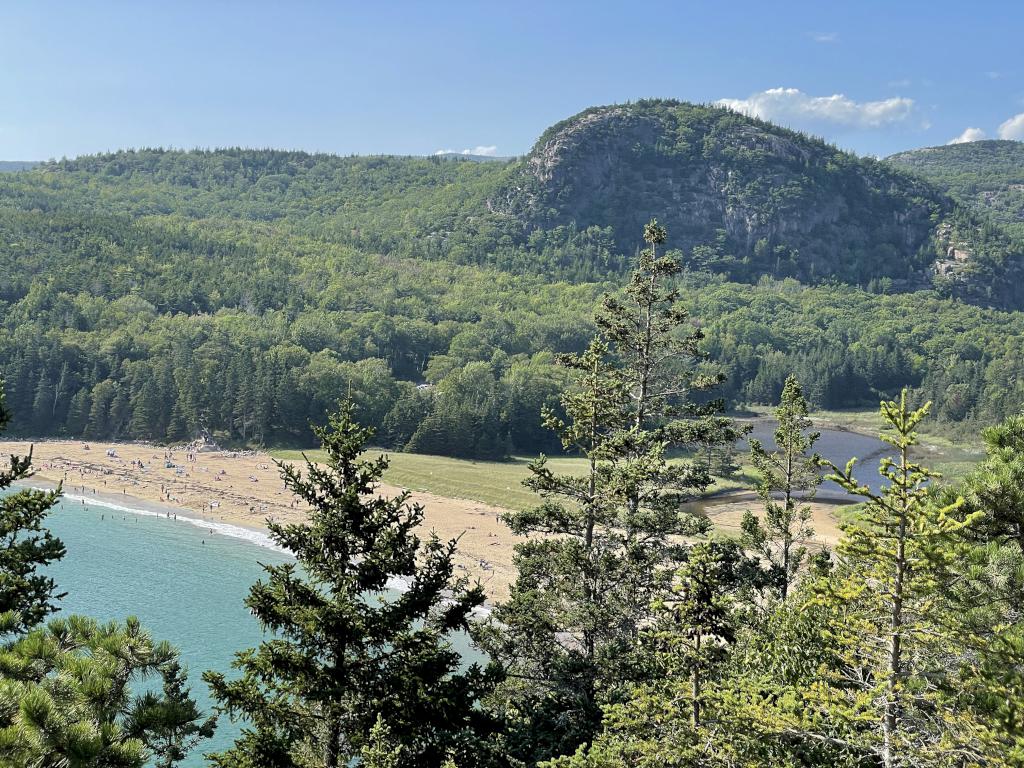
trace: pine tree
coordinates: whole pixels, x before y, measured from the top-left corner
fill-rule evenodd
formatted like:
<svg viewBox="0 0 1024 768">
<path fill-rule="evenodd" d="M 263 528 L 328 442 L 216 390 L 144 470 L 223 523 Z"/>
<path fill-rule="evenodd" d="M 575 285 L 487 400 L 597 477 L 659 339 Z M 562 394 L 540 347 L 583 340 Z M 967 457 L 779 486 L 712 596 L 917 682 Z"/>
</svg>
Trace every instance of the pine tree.
<svg viewBox="0 0 1024 768">
<path fill-rule="evenodd" d="M 466 629 L 471 611 L 483 602 L 483 590 L 452 579 L 455 541 L 443 543 L 433 536 L 424 544 L 413 532 L 423 521 L 423 507 L 409 503 L 407 493 L 388 499 L 375 490 L 388 461 L 384 456 L 370 461 L 359 457 L 372 432 L 354 423 L 350 404 L 331 417 L 327 427 L 315 429 L 327 456 L 322 466 L 307 462 L 305 476 L 291 465 L 279 465 L 286 488 L 310 504 L 308 524 L 267 523 L 274 542 L 293 553 L 297 562 L 265 567 L 268 578 L 253 585 L 245 604 L 273 636 L 258 647 L 238 653 L 234 665 L 242 677 L 231 680 L 218 673 L 204 675 L 222 711 L 247 723 L 242 735 L 231 749 L 214 757 L 218 766 L 317 766 L 336 768 L 358 757 L 379 714 L 402 746 L 400 766 L 439 766 L 451 750 L 468 764 L 483 764 L 482 741 L 488 722 L 476 703 L 489 686 L 488 676 L 475 665 L 460 673 L 461 659 L 448 640 L 451 633 Z M 407 579 L 407 590 L 396 595 L 388 592 L 389 578 Z"/>
<path fill-rule="evenodd" d="M 82 388 L 75 393 L 70 402 L 66 423 L 67 434 L 78 437 L 82 436 L 87 428 L 89 416 L 91 409 L 91 396 L 88 389 Z"/>
<path fill-rule="evenodd" d="M 519 574 L 507 602 L 497 607 L 489 624 L 478 629 L 478 640 L 505 669 L 508 679 L 496 697 L 507 721 L 514 724 L 513 749 L 531 761 L 570 750 L 593 734 L 600 721 L 599 692 L 620 679 L 623 657 L 630 652 L 630 633 L 622 630 L 623 597 L 616 585 L 626 583 L 625 538 L 619 526 L 619 510 L 610 497 L 608 486 L 612 467 L 609 442 L 628 421 L 628 393 L 624 381 L 608 359 L 606 345 L 595 339 L 584 353 L 559 357 L 560 363 L 575 374 L 575 384 L 561 398 L 565 419 L 549 409 L 544 412 L 544 423 L 559 435 L 565 450 L 579 453 L 588 461 L 585 476 L 554 474 L 543 456 L 529 466 L 533 476 L 525 482 L 544 499 L 539 507 L 506 515 L 505 521 L 515 533 L 538 536 L 516 547 L 514 561 Z"/>
<path fill-rule="evenodd" d="M 962 489 L 966 509 L 985 512 L 974 530 L 987 541 L 1012 542 L 1024 553 L 1024 413 L 1010 417 L 1000 424 L 986 429 L 982 433 L 986 448 L 986 460 L 969 475 Z"/>
<path fill-rule="evenodd" d="M 700 542 L 689 549 L 686 561 L 677 572 L 670 597 L 664 601 L 665 615 L 655 635 L 668 661 L 667 675 L 682 675 L 689 680 L 689 704 L 691 725 L 696 730 L 702 727 L 702 705 L 705 686 L 709 684 L 710 671 L 725 658 L 728 646 L 734 642 L 737 627 L 733 594 L 741 583 L 750 581 L 743 571 L 755 571 L 734 542 Z"/>
<path fill-rule="evenodd" d="M 53 413 L 54 388 L 45 368 L 41 373 L 35 391 L 32 413 L 32 420 L 33 428 L 37 434 L 45 434 L 50 428 L 50 423 Z"/>
<path fill-rule="evenodd" d="M 0 634 L 26 632 L 58 609 L 54 603 L 65 595 L 58 593 L 54 579 L 38 571 L 65 556 L 65 546 L 44 525 L 45 520 L 60 498 L 60 486 L 55 491 L 23 490 L 0 497 Z M 13 483 L 31 477 L 31 450 L 26 457 L 10 456 L 9 467 L 0 472 L 0 492 L 10 488 Z M 5 407 L 2 383 L 0 381 L 0 432 L 7 424 L 11 417 Z"/>
<path fill-rule="evenodd" d="M 3 765 L 54 768 L 66 766 L 117 766 L 121 768 L 142 768 L 153 755 L 161 768 L 176 765 L 198 741 L 213 730 L 209 720 L 193 731 L 188 724 L 201 720 L 195 704 L 176 676 L 178 652 L 166 642 L 156 642 L 134 617 L 122 624 L 101 624 L 87 617 L 71 616 L 37 628 L 0 651 L 0 761 Z M 161 675 L 166 683 L 164 694 L 133 692 L 147 677 Z"/>
<path fill-rule="evenodd" d="M 159 399 L 159 391 L 157 385 L 151 378 L 147 377 L 142 386 L 131 400 L 131 418 L 128 425 L 128 432 L 132 438 L 141 439 L 164 436 L 160 430 L 160 425 L 162 414 L 162 406 Z"/>
<path fill-rule="evenodd" d="M 191 697 L 185 672 L 176 658 L 171 658 L 160 665 L 159 674 L 163 681 L 161 694 L 150 691 L 143 694 L 135 703 L 126 721 L 125 728 L 126 733 L 141 740 L 149 751 L 155 768 L 171 768 L 184 759 L 199 743 L 213 735 L 217 720 L 216 716 L 205 717 Z"/>
<path fill-rule="evenodd" d="M 809 431 L 813 424 L 807 417 L 808 405 L 803 396 L 802 387 L 794 376 L 789 376 L 785 383 L 779 407 L 774 411 L 778 424 L 774 434 L 775 450 L 769 453 L 758 440 L 752 439 L 750 443 L 751 462 L 762 477 L 756 491 L 764 504 L 765 513 L 763 523 L 749 511 L 745 513 L 741 523 L 743 545 L 763 557 L 771 569 L 781 600 L 787 599 L 791 584 L 807 555 L 806 547 L 799 544 L 815 534 L 810 524 L 812 513 L 809 503 L 821 481 L 819 472 L 820 458 L 811 452 L 820 433 Z M 781 503 L 775 499 L 781 493 Z"/>
<path fill-rule="evenodd" d="M 693 399 L 722 379 L 706 370 L 699 329 L 688 328 L 688 315 L 678 302 L 679 292 L 667 284 L 680 270 L 675 259 L 657 256 L 656 248 L 665 241 L 665 231 L 653 221 L 644 231 L 649 247 L 641 252 L 623 299 L 607 296 L 596 320 L 601 333 L 584 354 L 560 359 L 575 374 L 574 386 L 561 398 L 566 420 L 545 412 L 545 424 L 558 433 L 566 450 L 581 453 L 589 462 L 585 477 L 555 476 L 542 458 L 531 466 L 532 477 L 525 483 L 545 500 L 536 508 L 506 517 L 512 531 L 534 536 L 515 550 L 519 574 L 509 601 L 495 610 L 495 621 L 479 639 L 510 676 L 500 691 L 498 707 L 512 725 L 515 753 L 530 762 L 571 750 L 594 735 L 600 723 L 601 704 L 619 697 L 626 682 L 645 673 L 634 662 L 642 629 L 651 619 L 651 603 L 668 592 L 675 565 L 685 558 L 685 548 L 673 537 L 708 531 L 708 520 L 683 514 L 682 503 L 706 488 L 712 479 L 703 463 L 669 458 L 669 450 L 693 447 L 696 443 L 729 444 L 739 433 L 731 421 L 720 416 L 722 402 L 698 403 Z"/>
<path fill-rule="evenodd" d="M 401 751 L 401 745 L 394 744 L 390 730 L 379 714 L 376 722 L 371 730 L 366 742 L 360 750 L 360 765 L 364 768 L 399 768 Z"/>
<path fill-rule="evenodd" d="M 827 583 L 822 597 L 840 623 L 829 630 L 846 637 L 844 657 L 826 688 L 819 689 L 823 696 L 848 697 L 849 714 L 868 708 L 875 721 L 861 737 L 850 737 L 861 748 L 876 753 L 884 768 L 892 768 L 941 754 L 949 732 L 963 725 L 955 721 L 960 713 L 941 700 L 942 658 L 950 651 L 941 628 L 943 590 L 956 579 L 956 566 L 965 553 L 965 530 L 977 521 L 980 512 L 958 519 L 954 514 L 962 500 L 940 505 L 928 492 L 928 483 L 939 475 L 911 460 L 911 449 L 917 443 L 916 428 L 927 414 L 931 403 L 915 410 L 909 408 L 905 389 L 898 402 L 882 402 L 881 413 L 887 429 L 879 436 L 895 449 L 895 457 L 882 458 L 880 472 L 889 483 L 877 494 L 854 478 L 854 459 L 843 468 L 829 464 L 834 473 L 829 478 L 866 501 L 860 514 L 845 530 L 836 552 L 842 565 Z"/>
<path fill-rule="evenodd" d="M 652 601 L 666 589 L 672 568 L 666 566 L 679 550 L 668 538 L 673 535 L 707 532 L 709 525 L 706 519 L 681 515 L 682 504 L 707 488 L 712 482 L 709 464 L 698 460 L 668 462 L 669 451 L 730 445 L 743 433 L 732 420 L 722 416 L 724 401 L 707 399 L 706 393 L 724 381 L 722 373 L 709 369 L 707 354 L 702 350 L 703 330 L 689 323 L 689 314 L 680 303 L 680 291 L 671 284 L 682 268 L 672 256 L 658 256 L 657 248 L 667 241 L 667 231 L 653 220 L 644 227 L 644 239 L 648 247 L 641 250 L 623 297 L 606 296 L 596 318 L 601 337 L 617 360 L 631 401 L 629 423 L 610 444 L 617 458 L 610 487 L 623 507 L 619 523 L 627 535 L 626 548 L 631 564 L 632 616 L 643 617 Z M 639 625 L 634 617 L 634 638 Z"/>
</svg>

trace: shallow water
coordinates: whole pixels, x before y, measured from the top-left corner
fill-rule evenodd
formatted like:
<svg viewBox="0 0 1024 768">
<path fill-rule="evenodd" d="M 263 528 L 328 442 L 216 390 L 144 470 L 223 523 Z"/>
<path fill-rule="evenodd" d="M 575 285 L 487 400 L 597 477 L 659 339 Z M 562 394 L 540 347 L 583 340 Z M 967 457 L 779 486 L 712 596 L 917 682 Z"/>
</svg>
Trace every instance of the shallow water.
<svg viewBox="0 0 1024 768">
<path fill-rule="evenodd" d="M 284 563 L 289 555 L 258 545 L 259 535 L 243 530 L 231 531 L 235 536 L 183 521 L 111 507 L 92 500 L 65 497 L 49 517 L 50 529 L 64 541 L 68 555 L 49 569 L 61 588 L 69 593 L 62 603 L 62 612 L 86 614 L 102 620 L 122 620 L 129 615 L 137 615 L 156 639 L 167 640 L 180 649 L 182 661 L 189 667 L 192 692 L 205 711 L 212 706 L 200 674 L 208 668 L 229 673 L 234 651 L 258 644 L 262 637 L 261 628 L 242 603 L 250 587 L 263 573 L 260 563 Z M 183 764 L 189 768 L 207 764 L 201 754 L 229 747 L 239 728 L 224 717 L 213 739 L 201 745 Z M 455 643 L 464 656 L 479 658 L 462 637 Z"/>
<path fill-rule="evenodd" d="M 891 455 L 892 447 L 875 437 L 845 430 L 820 429 L 820 437 L 813 450 L 840 467 L 845 467 L 847 461 L 854 457 L 859 458 L 853 475 L 877 493 L 884 480 L 878 473 L 880 459 L 886 455 Z M 774 450 L 773 434 L 776 428 L 775 422 L 760 421 L 755 424 L 750 437 L 760 440 L 766 449 Z M 832 481 L 826 481 L 819 487 L 819 497 L 842 498 L 847 496 L 846 492 Z M 748 444 L 744 440 L 739 447 L 743 451 L 748 450 Z"/>
</svg>

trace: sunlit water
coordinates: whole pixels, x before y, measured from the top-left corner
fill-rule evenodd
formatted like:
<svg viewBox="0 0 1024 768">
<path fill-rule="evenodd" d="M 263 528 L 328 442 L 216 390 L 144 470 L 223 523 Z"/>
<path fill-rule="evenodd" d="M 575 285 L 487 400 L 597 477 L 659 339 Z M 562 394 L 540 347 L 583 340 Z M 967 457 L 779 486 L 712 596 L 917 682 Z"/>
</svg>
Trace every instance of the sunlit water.
<svg viewBox="0 0 1024 768">
<path fill-rule="evenodd" d="M 189 669 L 192 692 L 206 712 L 212 706 L 200 674 L 207 669 L 231 673 L 230 665 L 235 651 L 255 645 L 262 639 L 261 628 L 242 603 L 251 584 L 263 575 L 261 565 L 287 561 L 288 555 L 255 543 L 262 539 L 258 533 L 224 527 L 211 533 L 209 527 L 164 517 L 105 506 L 93 500 L 66 497 L 52 513 L 48 525 L 67 547 L 67 556 L 49 569 L 63 591 L 68 593 L 61 604 L 63 613 L 81 613 L 103 620 L 122 620 L 136 614 L 157 640 L 168 640 L 180 649 L 182 659 Z M 224 717 L 214 738 L 201 746 L 182 765 L 190 767 L 207 765 L 201 754 L 229 747 L 239 729 Z M 480 657 L 467 647 L 466 638 L 458 638 L 458 648 L 465 656 Z"/>
<path fill-rule="evenodd" d="M 263 636 L 258 624 L 242 603 L 251 584 L 263 575 L 261 564 L 285 563 L 289 556 L 266 546 L 268 542 L 263 534 L 199 520 L 188 522 L 182 512 L 176 521 L 159 512 L 130 509 L 130 502 L 120 505 L 67 495 L 48 519 L 51 528 L 67 545 L 67 556 L 49 570 L 67 594 L 61 604 L 64 613 L 82 613 L 103 620 L 122 620 L 136 614 L 156 638 L 173 642 L 189 670 L 193 693 L 205 711 L 212 706 L 200 674 L 207 669 L 231 673 L 230 665 L 235 651 L 258 644 Z M 884 444 L 874 438 L 850 432 L 824 430 L 816 449 L 840 465 L 853 455 L 866 459 L 857 474 L 873 487 L 878 488 L 877 461 Z M 201 753 L 226 748 L 238 733 L 238 726 L 223 718 L 213 739 L 205 743 L 183 764 L 190 768 L 207 764 Z M 757 427 L 753 435 L 771 446 L 771 424 Z M 458 648 L 467 658 L 480 658 L 461 637 Z M 841 489 L 825 486 L 823 492 L 839 495 Z"/>
<path fill-rule="evenodd" d="M 850 458 L 857 457 L 858 461 L 854 474 L 858 481 L 867 485 L 875 492 L 879 491 L 884 481 L 878 471 L 880 458 L 894 453 L 892 447 L 875 437 L 845 430 L 821 429 L 819 438 L 814 447 L 815 452 L 842 468 Z M 767 450 L 775 449 L 773 435 L 776 428 L 775 423 L 760 422 L 755 425 L 750 437 L 760 440 Z M 824 498 L 846 498 L 846 492 L 834 482 L 825 481 L 819 489 L 818 496 Z M 748 444 L 744 440 L 739 447 L 743 452 L 748 450 Z"/>
</svg>

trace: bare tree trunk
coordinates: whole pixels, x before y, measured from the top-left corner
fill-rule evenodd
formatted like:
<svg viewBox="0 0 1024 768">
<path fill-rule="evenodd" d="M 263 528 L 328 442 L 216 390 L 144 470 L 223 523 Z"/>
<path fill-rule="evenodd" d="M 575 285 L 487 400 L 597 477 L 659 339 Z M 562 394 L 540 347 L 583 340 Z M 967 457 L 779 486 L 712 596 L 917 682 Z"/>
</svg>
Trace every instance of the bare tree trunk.
<svg viewBox="0 0 1024 768">
<path fill-rule="evenodd" d="M 901 470 L 903 477 L 903 489 L 899 514 L 895 571 L 889 621 L 888 666 L 882 725 L 883 737 L 882 757 L 885 768 L 891 768 L 895 765 L 894 738 L 899 725 L 898 721 L 900 712 L 900 687 L 903 675 L 902 654 L 903 608 L 904 587 L 907 567 L 906 558 L 907 517 L 910 500 L 906 494 L 909 470 L 907 452 L 905 448 L 901 452 Z"/>
<path fill-rule="evenodd" d="M 700 701 L 702 681 L 700 671 L 700 667 L 701 633 L 698 631 L 695 638 L 695 658 L 691 678 L 692 712 L 692 724 L 695 729 L 700 727 L 701 723 L 701 701 Z"/>
<path fill-rule="evenodd" d="M 337 768 L 340 764 L 340 739 L 341 731 L 340 724 L 337 717 L 332 717 L 328 724 L 328 730 L 325 748 L 324 762 L 325 768 Z"/>
</svg>

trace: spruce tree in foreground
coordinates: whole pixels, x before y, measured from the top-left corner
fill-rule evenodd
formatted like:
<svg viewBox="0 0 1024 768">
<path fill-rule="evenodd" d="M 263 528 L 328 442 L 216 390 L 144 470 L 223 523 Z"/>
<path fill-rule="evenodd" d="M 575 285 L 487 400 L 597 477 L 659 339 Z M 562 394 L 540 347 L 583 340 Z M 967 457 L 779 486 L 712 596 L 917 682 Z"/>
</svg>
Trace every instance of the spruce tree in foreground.
<svg viewBox="0 0 1024 768">
<path fill-rule="evenodd" d="M 652 602 L 668 593 L 675 565 L 685 560 L 686 550 L 678 536 L 708 531 L 708 519 L 686 513 L 683 506 L 713 482 L 705 462 L 669 456 L 671 451 L 734 442 L 739 433 L 732 421 L 721 416 L 721 401 L 701 401 L 705 392 L 723 380 L 707 368 L 700 329 L 691 324 L 673 282 L 681 267 L 674 258 L 657 254 L 667 235 L 654 220 L 644 229 L 645 247 L 622 297 L 607 296 L 596 320 L 600 333 L 584 353 L 559 359 L 574 375 L 573 386 L 560 398 L 565 417 L 545 412 L 545 424 L 559 434 L 564 448 L 588 460 L 584 476 L 557 476 L 542 458 L 530 466 L 532 476 L 524 483 L 543 497 L 540 506 L 505 517 L 514 532 L 533 536 L 516 548 L 515 562 L 519 575 L 508 602 L 496 609 L 493 623 L 478 632 L 479 640 L 508 675 L 494 700 L 509 726 L 510 746 L 516 757 L 530 763 L 570 751 L 593 736 L 600 725 L 602 704 L 619 699 L 627 685 L 646 674 L 637 659 L 641 632 L 650 623 Z"/>
<path fill-rule="evenodd" d="M 853 477 L 854 459 L 843 468 L 831 464 L 833 480 L 866 503 L 851 525 L 846 526 L 836 553 L 842 565 L 828 582 L 821 598 L 836 618 L 830 630 L 843 639 L 844 650 L 826 685 L 817 689 L 832 706 L 834 717 L 861 717 L 867 727 L 860 733 L 848 737 L 852 747 L 876 756 L 884 768 L 913 764 L 938 764 L 954 744 L 969 740 L 974 728 L 947 696 L 948 660 L 964 639 L 948 636 L 944 602 L 949 586 L 961 578 L 957 571 L 967 551 L 965 531 L 982 516 L 978 512 L 959 519 L 954 514 L 962 500 L 938 504 L 926 486 L 939 475 L 912 460 L 911 450 L 917 443 L 916 429 L 927 414 L 931 403 L 915 410 L 909 408 L 905 389 L 898 402 L 882 402 L 881 412 L 886 428 L 879 436 L 893 448 L 896 456 L 882 458 L 880 472 L 887 482 L 880 492 L 874 492 Z"/>
<path fill-rule="evenodd" d="M 612 468 L 608 489 L 620 509 L 617 523 L 626 534 L 625 551 L 630 567 L 624 588 L 631 593 L 623 625 L 635 642 L 653 601 L 665 593 L 675 565 L 682 561 L 683 550 L 671 537 L 708 532 L 711 526 L 705 516 L 683 514 L 683 505 L 705 491 L 713 482 L 710 463 L 697 458 L 668 460 L 671 452 L 729 451 L 743 432 L 733 420 L 723 416 L 724 400 L 710 398 L 708 393 L 724 381 L 724 375 L 712 366 L 702 344 L 705 335 L 699 325 L 692 322 L 674 282 L 683 267 L 671 254 L 659 255 L 658 248 L 667 242 L 667 231 L 653 219 L 644 227 L 643 237 L 647 247 L 639 252 L 636 265 L 622 295 L 607 295 L 595 318 L 601 340 L 608 346 L 628 393 L 627 424 L 609 442 Z"/>
<path fill-rule="evenodd" d="M 63 543 L 44 526 L 45 519 L 60 498 L 60 488 L 49 492 L 27 489 L 0 498 L 0 636 L 7 633 L 24 633 L 58 609 L 54 603 L 62 598 L 53 579 L 39 572 L 41 568 L 61 559 L 66 552 Z M 14 483 L 31 477 L 31 450 L 26 457 L 10 456 L 9 467 L 0 472 L 0 491 L 7 489 Z M 4 405 L 3 387 L 0 381 L 0 432 L 8 424 L 10 416 Z"/>
<path fill-rule="evenodd" d="M 565 418 L 545 410 L 544 423 L 559 434 L 565 450 L 581 454 L 588 464 L 584 475 L 552 473 L 544 456 L 529 466 L 533 476 L 524 483 L 545 500 L 538 507 L 506 515 L 506 522 L 516 534 L 540 534 L 517 546 L 514 561 L 519 573 L 508 601 L 496 608 L 491 622 L 476 628 L 478 641 L 503 667 L 507 676 L 496 696 L 496 707 L 509 725 L 512 752 L 529 762 L 571 749 L 594 733 L 601 719 L 599 693 L 621 677 L 617 670 L 631 651 L 630 635 L 622 629 L 628 562 L 624 551 L 626 539 L 619 525 L 619 511 L 609 492 L 611 457 L 609 441 L 628 423 L 628 391 L 609 359 L 605 344 L 595 339 L 583 354 L 560 357 L 560 363 L 575 374 L 575 385 L 561 397 Z"/>
<path fill-rule="evenodd" d="M 433 535 L 424 545 L 413 532 L 423 521 L 423 507 L 409 503 L 407 492 L 392 498 L 377 495 L 377 485 L 387 465 L 387 458 L 361 459 L 361 453 L 372 432 L 354 423 L 350 404 L 331 417 L 327 427 L 314 429 L 327 456 L 321 465 L 307 461 L 305 475 L 290 465 L 279 465 L 286 488 L 310 505 L 308 524 L 267 524 L 274 542 L 294 554 L 298 562 L 265 567 L 267 579 L 254 584 L 245 603 L 272 636 L 258 647 L 238 653 L 233 666 L 242 673 L 236 680 L 209 671 L 205 676 L 221 711 L 244 722 L 243 733 L 232 748 L 214 757 L 215 765 L 236 768 L 281 768 L 294 766 L 337 768 L 360 756 L 380 717 L 393 743 L 400 746 L 396 766 L 439 767 L 451 754 L 461 765 L 483 765 L 488 722 L 476 703 L 488 689 L 488 676 L 476 665 L 462 671 L 460 655 L 450 646 L 451 634 L 466 629 L 471 612 L 484 601 L 482 590 L 452 578 L 455 541 L 442 543 Z M 387 589 L 390 577 L 406 579 L 408 588 L 397 595 Z"/>
<path fill-rule="evenodd" d="M 765 513 L 763 522 L 747 510 L 741 522 L 743 546 L 764 558 L 770 568 L 772 579 L 781 599 L 786 599 L 795 576 L 805 560 L 808 551 L 801 543 L 815 534 L 810 524 L 812 513 L 810 505 L 821 479 L 818 469 L 820 460 L 812 451 L 820 433 L 810 431 L 813 423 L 807 418 L 808 408 L 800 382 L 792 375 L 786 379 L 779 407 L 774 411 L 778 424 L 774 434 L 775 450 L 769 453 L 758 440 L 750 439 L 751 461 L 762 477 L 756 491 L 764 504 Z"/>
</svg>

